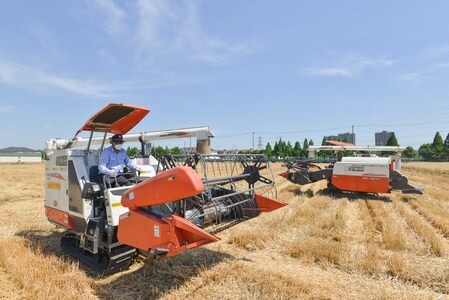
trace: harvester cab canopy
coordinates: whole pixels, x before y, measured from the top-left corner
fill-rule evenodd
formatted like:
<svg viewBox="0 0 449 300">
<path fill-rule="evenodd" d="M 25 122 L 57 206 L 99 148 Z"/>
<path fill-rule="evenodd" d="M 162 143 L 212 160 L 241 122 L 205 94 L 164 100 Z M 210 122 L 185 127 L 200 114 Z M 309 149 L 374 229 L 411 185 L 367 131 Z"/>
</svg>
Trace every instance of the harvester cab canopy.
<svg viewBox="0 0 449 300">
<path fill-rule="evenodd" d="M 101 148 L 103 148 L 106 139 L 107 133 L 118 134 L 124 135 L 133 128 L 149 113 L 149 109 L 133 105 L 117 103 L 110 103 L 88 119 L 86 123 L 76 132 L 74 139 L 75 140 L 78 134 L 84 131 L 91 131 L 87 148 L 89 151 L 94 132 L 104 132 Z"/>
<path fill-rule="evenodd" d="M 87 121 L 82 128 L 79 129 L 75 135 L 75 138 L 81 131 L 87 131 L 108 132 L 114 134 L 125 134 L 138 124 L 149 112 L 149 109 L 137 106 L 126 104 L 110 103 L 91 117 Z"/>
</svg>

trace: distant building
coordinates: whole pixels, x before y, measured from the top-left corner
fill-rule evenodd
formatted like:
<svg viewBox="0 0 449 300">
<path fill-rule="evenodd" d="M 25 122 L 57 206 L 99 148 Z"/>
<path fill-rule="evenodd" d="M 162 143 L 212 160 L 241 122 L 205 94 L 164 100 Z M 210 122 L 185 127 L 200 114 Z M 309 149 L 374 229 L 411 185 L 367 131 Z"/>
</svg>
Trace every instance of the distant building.
<svg viewBox="0 0 449 300">
<path fill-rule="evenodd" d="M 353 133 L 342 133 L 338 134 L 339 141 L 345 141 L 354 145 L 356 144 L 355 141 L 355 134 Z"/>
<path fill-rule="evenodd" d="M 395 132 L 391 132 L 384 131 L 380 132 L 375 133 L 375 146 L 384 146 L 386 145 L 388 140 L 394 133 Z"/>
<path fill-rule="evenodd" d="M 329 136 L 324 136 L 323 139 L 324 141 L 329 140 L 334 140 L 338 141 L 338 136 L 336 135 L 331 135 Z"/>
<path fill-rule="evenodd" d="M 324 135 L 324 140 L 329 140 L 344 141 L 352 144 L 355 145 L 355 134 L 353 133 L 341 133 L 337 135 L 325 136 Z"/>
<path fill-rule="evenodd" d="M 39 151 L 27 148 L 21 147 L 7 147 L 9 148 L 0 149 L 0 163 L 37 163 L 42 162 L 42 153 Z"/>
</svg>

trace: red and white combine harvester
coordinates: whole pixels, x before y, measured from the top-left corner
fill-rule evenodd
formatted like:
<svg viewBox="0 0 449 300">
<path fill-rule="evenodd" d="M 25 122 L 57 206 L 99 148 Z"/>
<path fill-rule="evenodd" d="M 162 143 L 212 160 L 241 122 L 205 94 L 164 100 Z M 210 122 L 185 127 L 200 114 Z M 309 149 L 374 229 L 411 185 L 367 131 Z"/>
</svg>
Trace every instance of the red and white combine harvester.
<svg viewBox="0 0 449 300">
<path fill-rule="evenodd" d="M 351 144 L 334 141 L 327 141 L 335 144 L 331 146 L 309 146 L 309 159 L 313 158 L 316 151 L 333 151 L 341 153 L 345 151 L 361 152 L 392 152 L 396 154 L 388 157 L 379 157 L 375 155 L 351 156 L 343 157 L 338 161 L 323 168 L 316 164 L 312 163 L 308 160 L 299 160 L 286 163 L 288 170 L 280 175 L 286 178 L 291 182 L 303 185 L 322 180 L 328 180 L 328 188 L 343 191 L 370 193 L 378 194 L 381 193 L 389 193 L 393 190 L 403 191 L 401 193 L 412 193 L 423 194 L 423 188 L 414 186 L 408 183 L 408 178 L 400 173 L 401 161 L 400 153 L 405 149 L 400 147 L 390 146 L 355 146 Z"/>
<path fill-rule="evenodd" d="M 127 133 L 149 113 L 148 109 L 132 105 L 112 103 L 108 105 L 92 116 L 71 140 L 50 139 L 46 142 L 45 199 L 45 212 L 48 220 L 67 230 L 61 240 L 62 249 L 81 262 L 103 274 L 109 274 L 128 268 L 139 252 L 154 258 L 170 257 L 188 249 L 194 248 L 220 240 L 215 234 L 240 222 L 256 217 L 262 212 L 269 212 L 286 205 L 275 200 L 276 191 L 272 174 L 266 156 L 210 155 L 210 138 L 214 136 L 207 127 L 200 127 L 129 134 Z M 127 142 L 140 142 L 142 155 L 135 159 L 142 174 L 133 174 L 135 185 L 107 188 L 106 182 L 97 182 L 99 156 L 112 134 L 121 134 Z M 196 138 L 198 153 L 188 156 L 166 156 L 159 161 L 145 152 L 149 141 L 174 138 Z M 84 131 L 90 132 L 88 139 L 77 136 Z M 110 180 L 105 175 L 104 180 Z"/>
</svg>

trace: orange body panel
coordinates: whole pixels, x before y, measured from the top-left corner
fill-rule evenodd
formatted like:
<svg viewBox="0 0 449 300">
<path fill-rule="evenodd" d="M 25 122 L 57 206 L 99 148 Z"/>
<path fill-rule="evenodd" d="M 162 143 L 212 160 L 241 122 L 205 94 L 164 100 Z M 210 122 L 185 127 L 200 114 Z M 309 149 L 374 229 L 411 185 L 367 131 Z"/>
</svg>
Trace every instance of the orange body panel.
<svg viewBox="0 0 449 300">
<path fill-rule="evenodd" d="M 162 204 L 179 200 L 199 194 L 204 191 L 204 186 L 198 174 L 190 167 L 186 166 L 181 166 L 165 171 L 138 184 L 123 193 L 121 200 L 122 206 L 127 207 L 132 210 L 141 207 Z"/>
<path fill-rule="evenodd" d="M 355 176 L 337 175 L 333 175 L 331 183 L 337 188 L 341 190 L 348 191 L 353 191 L 375 193 L 387 193 L 390 187 L 389 184 L 389 177 L 365 176 Z"/>
<path fill-rule="evenodd" d="M 185 250 L 201 246 L 219 240 L 218 238 L 210 234 L 181 217 L 175 215 L 160 218 L 140 210 L 136 210 L 123 214 L 120 218 L 118 229 L 118 238 L 119 242 L 128 245 L 147 251 L 164 249 L 168 252 L 164 256 L 172 256 Z"/>
<path fill-rule="evenodd" d="M 255 198 L 257 205 L 258 209 L 262 212 L 269 212 L 277 209 L 287 205 L 286 203 L 279 202 L 274 200 L 267 197 L 265 197 L 257 193 L 255 193 Z"/>
<path fill-rule="evenodd" d="M 64 226 L 65 227 L 70 229 L 74 229 L 75 228 L 72 220 L 67 212 L 62 211 L 52 208 L 49 207 L 45 207 L 45 214 L 49 220 L 50 220 Z"/>
</svg>

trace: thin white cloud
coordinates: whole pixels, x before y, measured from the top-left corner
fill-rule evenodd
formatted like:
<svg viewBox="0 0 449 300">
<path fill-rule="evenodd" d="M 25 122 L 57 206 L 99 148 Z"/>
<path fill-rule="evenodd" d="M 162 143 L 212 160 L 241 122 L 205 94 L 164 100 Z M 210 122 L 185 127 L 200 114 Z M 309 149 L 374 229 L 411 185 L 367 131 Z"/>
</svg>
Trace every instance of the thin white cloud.
<svg viewBox="0 0 449 300">
<path fill-rule="evenodd" d="M 109 64 L 113 65 L 117 64 L 118 60 L 111 52 L 105 49 L 102 49 L 98 51 L 98 55 Z"/>
<path fill-rule="evenodd" d="M 12 105 L 0 105 L 0 112 L 9 112 L 14 110 L 16 108 Z"/>
<path fill-rule="evenodd" d="M 327 68 L 323 67 L 324 68 L 309 68 L 303 69 L 301 73 L 305 75 L 311 76 L 315 76 L 342 77 L 353 77 L 353 70 L 349 69 L 331 67 Z"/>
<path fill-rule="evenodd" d="M 38 89 L 47 89 L 55 88 L 87 96 L 106 97 L 110 97 L 111 87 L 93 82 L 71 78 L 66 76 L 56 75 L 23 65 L 7 61 L 0 59 L 0 83 L 22 87 L 28 87 Z"/>
<path fill-rule="evenodd" d="M 42 47 L 46 49 L 45 53 L 52 58 L 61 61 L 68 60 L 64 52 L 55 40 L 54 36 L 49 29 L 42 26 L 33 25 L 25 28 L 31 36 L 36 39 L 38 43 L 42 45 Z"/>
<path fill-rule="evenodd" d="M 45 92 L 62 91 L 88 96 L 101 97 L 113 97 L 122 92 L 131 90 L 170 86 L 207 80 L 207 78 L 192 78 L 170 73 L 154 66 L 160 64 L 199 61 L 214 64 L 230 63 L 236 55 L 253 52 L 253 46 L 249 43 L 231 43 L 222 38 L 213 37 L 200 26 L 198 1 L 194 0 L 177 1 L 167 0 L 159 0 L 149 1 L 139 0 L 133 3 L 127 3 L 111 0 L 86 0 L 84 6 L 88 8 L 88 13 L 108 36 L 113 37 L 116 42 L 128 50 L 134 51 L 135 67 L 144 69 L 146 74 L 145 79 L 134 76 L 125 83 L 122 79 L 118 82 L 103 82 L 96 79 L 86 79 L 81 75 L 66 75 L 64 70 L 52 71 L 52 68 L 44 68 L 42 58 L 37 51 L 32 60 L 37 63 L 20 63 L 8 56 L 0 56 L 0 83 L 19 87 L 37 89 Z M 48 50 L 54 54 L 49 58 L 61 61 L 67 59 L 51 31 L 43 27 L 35 29 L 29 27 L 28 32 L 34 37 Z M 110 64 L 118 65 L 123 61 L 129 61 L 128 57 L 124 58 L 119 55 L 125 51 L 114 51 L 101 46 L 97 51 L 98 57 Z M 50 63 L 45 65 L 55 65 Z"/>
<path fill-rule="evenodd" d="M 111 88 L 98 83 L 80 80 L 68 77 L 61 76 L 45 73 L 40 72 L 36 72 L 37 76 L 38 75 L 36 83 L 41 84 L 44 86 L 52 87 L 62 89 L 73 93 L 78 94 L 89 96 L 102 97 L 104 98 L 111 97 Z"/>
<path fill-rule="evenodd" d="M 358 55 L 350 55 L 340 56 L 336 58 L 334 63 L 330 66 L 320 67 L 313 67 L 305 68 L 301 70 L 301 74 L 308 76 L 316 76 L 339 77 L 345 77 L 354 78 L 359 76 L 364 72 L 369 69 L 382 69 L 387 68 L 396 63 L 395 61 L 381 57 L 379 58 L 371 58 L 365 57 Z"/>
<path fill-rule="evenodd" d="M 414 64 L 418 70 L 397 76 L 398 80 L 402 81 L 406 81 L 416 83 L 421 82 L 432 77 L 434 73 L 445 71 L 449 69 L 449 63 L 447 62 L 449 59 L 449 45 L 442 46 L 437 46 L 429 47 L 422 52 L 418 57 L 414 59 Z"/>
<path fill-rule="evenodd" d="M 439 63 L 432 65 L 433 68 L 438 69 L 449 69 L 449 63 Z"/>
<path fill-rule="evenodd" d="M 138 0 L 134 5 L 128 5 L 126 10 L 122 9 L 111 0 L 97 0 L 93 1 L 85 1 L 94 17 L 99 20 L 107 34 L 117 39 L 122 44 L 134 49 L 136 59 L 139 63 L 139 67 L 146 67 L 154 63 L 181 62 L 187 59 L 216 64 L 228 63 L 235 55 L 246 54 L 254 51 L 254 42 L 240 42 L 236 43 L 230 42 L 221 37 L 214 37 L 201 28 L 198 13 L 200 2 L 195 0 L 178 1 L 164 0 Z"/>
<path fill-rule="evenodd" d="M 137 35 L 136 39 L 141 57 L 150 62 L 157 60 L 167 60 L 178 61 L 186 59 L 216 64 L 227 63 L 235 55 L 250 53 L 254 50 L 254 45 L 250 43 L 239 43 L 235 44 L 227 41 L 222 38 L 212 37 L 201 28 L 198 15 L 198 5 L 197 1 L 192 1 L 176 2 L 164 0 L 160 0 L 150 1 L 140 0 L 137 5 L 138 13 Z"/>
<path fill-rule="evenodd" d="M 20 66 L 0 59 L 0 82 L 11 85 L 15 85 L 17 81 L 19 81 L 20 74 L 23 73 L 23 67 Z"/>
<path fill-rule="evenodd" d="M 397 77 L 399 81 L 417 82 L 421 81 L 423 76 L 428 72 L 412 72 L 410 73 L 402 74 Z"/>
<path fill-rule="evenodd" d="M 96 11 L 99 11 L 103 13 L 103 16 L 99 19 L 102 23 L 105 30 L 109 35 L 114 36 L 118 36 L 127 31 L 127 26 L 125 22 L 126 15 L 125 11 L 121 9 L 115 4 L 113 0 L 86 0 L 85 2 L 87 6 Z"/>
<path fill-rule="evenodd" d="M 425 67 L 423 71 L 412 72 L 404 74 L 402 74 L 398 76 L 398 80 L 403 81 L 416 82 L 414 83 L 420 82 L 429 77 L 434 73 L 443 71 L 449 69 L 449 63 L 437 63 Z"/>
<path fill-rule="evenodd" d="M 179 23 L 175 7 L 171 8 L 169 1 L 159 1 L 137 1 L 138 24 L 137 37 L 139 42 L 150 45 L 158 45 L 159 42 L 165 39 L 163 35 L 174 35 L 170 30 L 175 31 Z M 166 32 L 162 32 L 164 27 Z"/>
<path fill-rule="evenodd" d="M 199 24 L 199 19 L 197 14 L 198 8 L 197 2 L 191 1 L 187 3 L 187 7 L 178 18 L 183 21 L 180 25 L 177 34 L 177 45 L 181 51 L 191 51 L 192 57 L 204 61 L 218 63 L 224 62 L 231 56 L 235 54 L 246 54 L 253 51 L 253 45 L 246 43 L 233 44 L 218 38 L 208 36 L 202 29 Z"/>
<path fill-rule="evenodd" d="M 432 58 L 440 57 L 444 55 L 449 54 L 449 45 L 444 45 L 446 46 L 442 46 L 436 47 L 436 46 L 428 48 L 426 52 L 429 57 Z"/>
<path fill-rule="evenodd" d="M 78 79 L 73 77 L 50 73 L 39 69 L 0 59 L 0 83 L 18 87 L 29 88 L 46 91 L 57 90 L 61 90 L 76 94 L 93 97 L 108 98 L 114 98 L 127 91 L 143 90 L 194 83 L 203 82 L 208 78 L 194 77 L 190 76 L 184 77 L 171 72 L 153 72 L 147 79 L 131 79 L 127 81 L 121 80 L 118 82 L 110 82 L 106 84 L 95 80 Z"/>
</svg>

